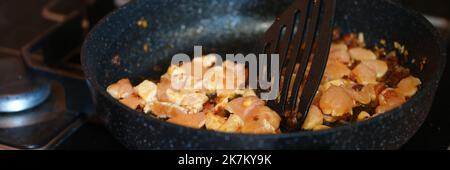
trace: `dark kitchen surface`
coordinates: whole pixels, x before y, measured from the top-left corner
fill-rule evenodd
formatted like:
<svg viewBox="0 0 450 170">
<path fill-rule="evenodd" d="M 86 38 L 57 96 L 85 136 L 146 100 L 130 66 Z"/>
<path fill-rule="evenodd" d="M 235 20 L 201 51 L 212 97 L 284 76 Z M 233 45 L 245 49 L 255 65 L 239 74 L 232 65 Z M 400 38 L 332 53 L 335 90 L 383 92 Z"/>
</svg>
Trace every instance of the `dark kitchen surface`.
<svg viewBox="0 0 450 170">
<path fill-rule="evenodd" d="M 90 124 L 85 124 L 76 132 L 56 149 L 63 150 L 112 150 L 110 149 L 117 150 L 122 150 L 126 149 L 112 137 L 104 127 L 100 125 Z"/>
<path fill-rule="evenodd" d="M 450 2 L 447 0 L 430 0 L 426 1 L 422 0 L 399 0 L 403 3 L 421 12 L 423 12 L 432 15 L 440 16 L 444 16 L 450 18 L 450 12 L 449 8 L 450 6 Z"/>
<path fill-rule="evenodd" d="M 22 47 L 26 43 L 30 41 L 30 37 L 33 37 L 42 32 L 53 24 L 49 21 L 48 21 L 41 17 L 40 13 L 41 7 L 48 3 L 48 0 L 2 0 L 0 3 L 0 32 L 3 34 L 0 37 L 0 47 L 4 47 L 18 49 Z"/>
<path fill-rule="evenodd" d="M 6 48 L 19 51 L 21 47 L 56 23 L 46 20 L 41 17 L 41 10 L 44 5 L 50 1 L 46 0 L 2 0 L 0 3 L 0 30 L 3 34 L 0 37 L 0 48 Z M 402 149 L 447 149 L 450 144 L 450 107 L 447 107 L 448 101 L 447 97 L 450 93 L 449 86 L 450 88 L 450 70 L 448 66 L 440 84 L 434 104 L 427 120 L 419 131 Z M 87 122 L 76 131 L 61 144 L 57 149 L 68 150 L 103 149 L 125 149 L 122 145 L 117 142 L 107 131 L 102 125 Z M 445 16 L 450 20 L 450 10 L 447 9 L 450 5 L 450 1 L 442 0 L 430 0 L 425 2 L 421 0 L 403 0 L 409 5 L 429 14 Z M 25 6 L 22 4 L 28 4 Z"/>
</svg>

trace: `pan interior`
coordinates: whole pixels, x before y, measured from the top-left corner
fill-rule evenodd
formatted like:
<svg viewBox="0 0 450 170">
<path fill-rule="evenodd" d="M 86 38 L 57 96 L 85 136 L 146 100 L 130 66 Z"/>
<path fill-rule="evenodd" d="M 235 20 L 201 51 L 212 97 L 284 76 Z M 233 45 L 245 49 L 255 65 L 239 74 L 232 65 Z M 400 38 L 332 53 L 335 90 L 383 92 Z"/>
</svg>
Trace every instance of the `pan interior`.
<svg viewBox="0 0 450 170">
<path fill-rule="evenodd" d="M 193 45 L 203 45 L 204 54 L 212 52 L 220 54 L 231 53 L 248 53 L 253 52 L 253 46 L 264 32 L 271 24 L 276 16 L 280 14 L 289 4 L 290 0 L 279 1 L 275 0 L 201 0 L 197 1 L 185 0 L 155 0 L 151 1 L 137 0 L 105 19 L 93 30 L 88 38 L 84 47 L 84 62 L 85 70 L 96 88 L 106 95 L 105 90 L 108 85 L 122 78 L 129 77 L 134 84 L 146 79 L 158 79 L 168 67 L 173 55 L 181 52 L 191 54 L 193 50 Z M 393 42 L 398 42 L 406 47 L 410 54 L 408 58 L 400 58 L 401 62 L 411 69 L 414 75 L 419 77 L 423 82 L 423 87 L 430 86 L 438 77 L 437 73 L 441 72 L 443 60 L 436 35 L 432 34 L 434 32 L 424 20 L 386 1 L 352 0 L 338 0 L 335 26 L 340 28 L 344 33 L 363 32 L 369 47 L 377 45 L 380 39 L 385 39 L 389 47 L 393 48 Z M 148 28 L 143 29 L 136 24 L 142 18 L 148 21 Z M 420 62 L 413 62 L 413 58 L 417 61 L 427 60 L 423 68 L 420 67 Z M 145 46 L 149 46 L 148 50 L 144 50 Z"/>
</svg>

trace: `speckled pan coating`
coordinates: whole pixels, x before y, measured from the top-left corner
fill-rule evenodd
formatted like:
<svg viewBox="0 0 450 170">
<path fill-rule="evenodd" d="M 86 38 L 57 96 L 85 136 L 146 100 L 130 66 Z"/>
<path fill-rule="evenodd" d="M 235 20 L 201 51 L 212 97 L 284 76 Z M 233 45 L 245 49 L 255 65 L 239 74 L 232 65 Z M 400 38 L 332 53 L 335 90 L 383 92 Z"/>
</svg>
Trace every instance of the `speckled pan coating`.
<svg viewBox="0 0 450 170">
<path fill-rule="evenodd" d="M 167 123 L 128 108 L 120 104 L 106 93 L 105 87 L 121 78 L 130 77 L 135 84 L 146 77 L 158 78 L 167 67 L 172 55 L 181 52 L 192 52 L 194 44 L 206 46 L 205 51 L 222 54 L 228 52 L 252 52 L 252 45 L 270 24 L 275 17 L 289 4 L 289 0 L 281 1 L 271 0 L 137 0 L 132 3 L 111 14 L 101 21 L 86 39 L 82 52 L 82 63 L 89 82 L 96 93 L 99 113 L 103 113 L 106 119 L 108 128 L 120 142 L 130 149 L 396 149 L 406 142 L 420 127 L 427 115 L 433 100 L 436 89 L 445 66 L 445 54 L 436 31 L 425 19 L 416 13 L 386 1 L 358 0 L 338 0 L 337 4 L 336 25 L 342 28 L 344 32 L 364 32 L 369 45 L 373 45 L 379 39 L 383 38 L 390 42 L 397 41 L 409 48 L 410 58 L 404 61 L 423 82 L 423 87 L 414 97 L 401 107 L 369 121 L 318 132 L 303 132 L 275 135 L 250 135 L 228 134 L 187 128 Z M 149 28 L 143 29 L 136 26 L 136 21 L 142 17 L 149 20 Z M 422 72 L 417 65 L 410 62 L 414 58 L 419 62 L 425 56 L 428 62 Z M 152 50 L 146 54 L 142 48 L 147 42 Z"/>
</svg>

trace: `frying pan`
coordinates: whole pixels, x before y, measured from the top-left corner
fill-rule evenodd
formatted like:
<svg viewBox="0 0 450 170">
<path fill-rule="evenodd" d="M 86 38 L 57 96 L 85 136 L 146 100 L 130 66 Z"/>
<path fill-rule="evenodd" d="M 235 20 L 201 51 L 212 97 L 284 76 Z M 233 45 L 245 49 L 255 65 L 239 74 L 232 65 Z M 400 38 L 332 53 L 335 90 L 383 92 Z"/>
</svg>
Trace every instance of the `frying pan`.
<svg viewBox="0 0 450 170">
<path fill-rule="evenodd" d="M 401 62 L 411 68 L 412 72 L 423 81 L 423 86 L 414 97 L 400 107 L 368 121 L 343 126 L 317 132 L 299 132 L 271 135 L 230 134 L 184 127 L 159 120 L 128 108 L 109 96 L 105 90 L 108 85 L 122 78 L 129 77 L 134 85 L 145 79 L 158 79 L 168 67 L 172 56 L 177 53 L 192 53 L 194 45 L 203 45 L 204 54 L 214 52 L 219 54 L 230 53 L 244 53 L 254 52 L 252 47 L 277 16 L 290 4 L 291 0 L 136 0 L 102 19 L 86 38 L 82 51 L 82 63 L 88 82 L 95 93 L 98 112 L 104 116 L 107 128 L 125 146 L 130 149 L 397 149 L 414 135 L 426 117 L 431 105 L 445 65 L 446 56 L 438 34 L 428 21 L 419 14 L 390 1 L 378 0 L 337 0 L 336 26 L 342 29 L 343 33 L 356 32 L 364 32 L 369 46 L 374 46 L 379 39 L 384 39 L 388 42 L 396 41 L 407 46 L 410 55 L 408 59 L 401 58 Z M 142 18 L 148 19 L 148 29 L 139 28 L 135 23 Z M 428 61 L 421 70 L 419 62 L 411 62 L 412 58 L 418 61 Z M 149 51 L 142 50 L 145 43 L 151 47 Z"/>
</svg>

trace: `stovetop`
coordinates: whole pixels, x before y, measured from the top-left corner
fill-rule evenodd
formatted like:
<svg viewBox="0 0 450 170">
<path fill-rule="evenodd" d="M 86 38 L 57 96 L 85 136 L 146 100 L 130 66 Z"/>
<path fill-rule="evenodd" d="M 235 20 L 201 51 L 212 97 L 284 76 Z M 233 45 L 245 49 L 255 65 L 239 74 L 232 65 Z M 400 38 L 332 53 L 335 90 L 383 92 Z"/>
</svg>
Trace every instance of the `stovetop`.
<svg viewBox="0 0 450 170">
<path fill-rule="evenodd" d="M 47 141 L 43 134 L 53 136 L 54 140 L 47 143 L 55 146 L 48 148 L 65 150 L 82 149 L 126 149 L 109 133 L 104 126 L 91 119 L 95 114 L 89 92 L 85 84 L 79 63 L 79 45 L 88 30 L 96 21 L 113 8 L 112 1 L 93 4 L 83 10 L 78 10 L 86 5 L 77 0 L 36 0 L 32 1 L 24 0 L 2 0 L 0 4 L 0 32 L 4 35 L 0 37 L 0 51 L 8 51 L 10 55 L 23 56 L 35 72 L 52 80 L 52 91 L 62 91 L 65 95 L 63 111 L 52 122 L 60 124 L 36 124 L 40 126 L 30 134 L 30 140 L 19 136 L 15 136 L 6 130 L 0 130 L 0 139 L 5 135 L 16 142 L 23 140 L 37 143 L 41 142 L 32 139 L 33 135 L 40 135 L 39 140 Z M 450 67 L 447 67 L 436 95 L 435 101 L 427 119 L 419 131 L 402 149 L 447 149 L 450 145 L 450 107 L 446 107 L 450 90 L 446 87 L 450 87 Z M 450 11 L 442 8 L 444 6 L 449 6 L 450 2 L 443 0 L 430 0 L 426 2 L 419 0 L 409 0 L 404 2 L 413 7 L 428 14 L 442 16 L 450 19 Z M 61 46 L 60 40 L 69 39 L 75 42 Z M 55 100 L 59 93 L 54 93 L 48 100 Z M 77 24 L 81 24 L 75 30 L 71 29 Z M 46 65 L 51 66 L 51 70 L 46 69 Z M 67 37 L 69 31 L 72 36 Z M 20 12 L 15 11 L 20 8 Z M 87 16 L 90 20 L 85 20 Z M 23 6 L 26 2 L 27 6 Z"/>
</svg>

